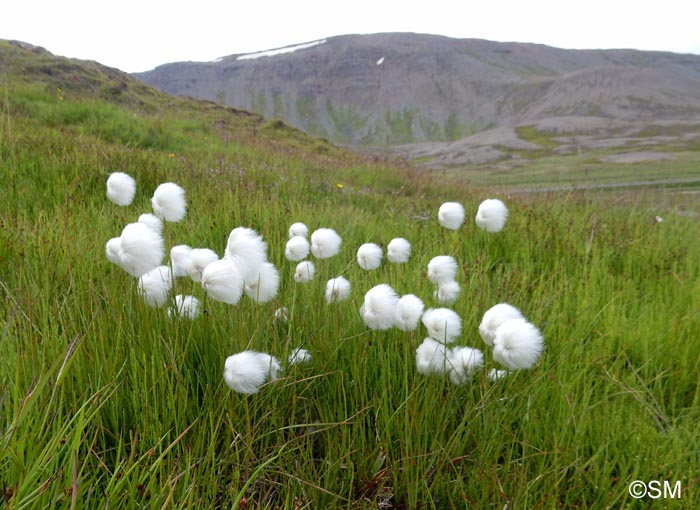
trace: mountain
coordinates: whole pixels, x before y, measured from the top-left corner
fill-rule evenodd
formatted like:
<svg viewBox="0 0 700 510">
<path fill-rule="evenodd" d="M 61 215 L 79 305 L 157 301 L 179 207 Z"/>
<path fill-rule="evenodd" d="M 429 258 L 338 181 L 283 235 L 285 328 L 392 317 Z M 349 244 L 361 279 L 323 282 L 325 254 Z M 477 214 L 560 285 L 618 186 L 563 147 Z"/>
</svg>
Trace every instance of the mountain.
<svg viewBox="0 0 700 510">
<path fill-rule="evenodd" d="M 700 119 L 700 56 L 635 50 L 567 50 L 534 44 L 506 43 L 407 33 L 340 36 L 270 51 L 224 57 L 211 62 L 183 62 L 166 64 L 135 77 L 169 94 L 206 99 L 280 119 L 307 132 L 339 143 L 367 146 L 379 146 L 456 141 L 484 131 L 534 124 L 554 118 L 561 131 L 576 132 L 593 122 L 597 125 L 617 123 L 640 130 L 642 125 L 659 122 L 691 123 L 695 130 Z"/>
</svg>

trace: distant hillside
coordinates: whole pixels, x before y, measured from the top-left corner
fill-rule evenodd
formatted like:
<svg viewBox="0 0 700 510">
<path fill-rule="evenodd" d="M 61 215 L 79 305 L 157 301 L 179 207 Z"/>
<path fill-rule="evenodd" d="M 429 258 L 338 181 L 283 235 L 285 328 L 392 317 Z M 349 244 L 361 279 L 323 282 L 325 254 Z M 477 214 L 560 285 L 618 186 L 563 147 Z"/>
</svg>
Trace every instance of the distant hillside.
<svg viewBox="0 0 700 510">
<path fill-rule="evenodd" d="M 163 65 L 151 71 L 134 75 L 148 84 L 171 94 L 207 99 L 280 119 L 308 132 L 337 142 L 359 145 L 394 145 L 421 142 L 457 140 L 489 129 L 532 124 L 551 118 L 568 118 L 575 132 L 577 118 L 602 118 L 631 124 L 664 121 L 691 121 L 700 120 L 700 56 L 629 50 L 567 50 L 532 44 L 504 43 L 416 34 L 386 34 L 341 36 L 274 51 L 224 57 L 213 62 L 182 62 Z"/>
</svg>

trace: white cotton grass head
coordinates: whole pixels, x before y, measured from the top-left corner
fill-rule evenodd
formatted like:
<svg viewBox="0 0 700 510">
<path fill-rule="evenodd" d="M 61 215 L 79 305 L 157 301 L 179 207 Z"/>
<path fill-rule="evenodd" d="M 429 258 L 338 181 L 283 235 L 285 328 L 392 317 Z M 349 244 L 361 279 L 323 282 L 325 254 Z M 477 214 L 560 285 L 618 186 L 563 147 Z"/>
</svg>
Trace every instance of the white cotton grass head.
<svg viewBox="0 0 700 510">
<path fill-rule="evenodd" d="M 323 259 L 332 257 L 338 254 L 342 244 L 342 240 L 336 231 L 330 228 L 320 228 L 313 232 L 311 236 L 311 253 L 318 259 Z"/>
<path fill-rule="evenodd" d="M 427 274 L 430 281 L 438 285 L 451 281 L 455 281 L 458 268 L 457 261 L 451 256 L 444 255 L 440 256 L 437 256 L 431 259 L 427 267 Z"/>
<path fill-rule="evenodd" d="M 310 352 L 306 349 L 299 347 L 290 354 L 288 358 L 288 363 L 291 367 L 291 365 L 303 364 L 311 362 L 312 356 Z"/>
<path fill-rule="evenodd" d="M 121 237 L 116 237 L 111 239 L 107 242 L 105 247 L 106 255 L 109 261 L 116 265 L 121 265 Z"/>
<path fill-rule="evenodd" d="M 445 345 L 428 337 L 423 340 L 416 350 L 416 367 L 418 372 L 424 375 L 441 374 L 445 372 L 448 366 L 447 361 L 447 349 Z"/>
<path fill-rule="evenodd" d="M 464 208 L 460 203 L 454 202 L 446 202 L 441 205 L 438 212 L 438 223 L 445 228 L 452 230 L 456 230 L 460 228 L 464 221 L 465 217 L 465 212 Z"/>
<path fill-rule="evenodd" d="M 192 266 L 192 261 L 191 257 L 193 249 L 187 245 L 176 245 L 171 248 L 170 253 L 170 263 L 174 277 L 178 277 L 189 276 Z"/>
<path fill-rule="evenodd" d="M 224 257 L 232 261 L 237 267 L 245 281 L 251 281 L 256 278 L 262 265 L 267 259 L 267 245 L 259 234 L 255 230 L 244 227 L 237 227 L 232 230 L 229 236 Z"/>
<path fill-rule="evenodd" d="M 166 182 L 157 187 L 151 200 L 154 214 L 165 221 L 170 222 L 178 222 L 182 220 L 186 213 L 186 201 L 185 192 L 183 188 L 176 184 L 171 182 Z"/>
<path fill-rule="evenodd" d="M 302 261 L 297 264 L 295 272 L 294 278 L 297 283 L 305 283 L 309 282 L 314 279 L 315 273 L 315 267 L 312 261 Z"/>
<path fill-rule="evenodd" d="M 455 281 L 447 281 L 439 284 L 437 289 L 434 292 L 434 297 L 439 304 L 444 305 L 450 305 L 455 303 L 458 298 L 461 289 L 459 283 Z"/>
<path fill-rule="evenodd" d="M 222 259 L 209 263 L 202 272 L 201 283 L 207 294 L 211 299 L 233 305 L 238 303 L 242 296 L 243 292 L 244 281 L 240 273 L 232 261 L 226 259 Z"/>
<path fill-rule="evenodd" d="M 260 267 L 257 279 L 245 281 L 244 291 L 246 295 L 256 303 L 263 303 L 268 302 L 276 296 L 279 288 L 280 278 L 277 268 L 271 262 L 265 262 Z"/>
<path fill-rule="evenodd" d="M 287 307 L 283 306 L 275 310 L 273 316 L 273 321 L 276 323 L 282 323 L 287 324 L 289 320 L 289 312 Z"/>
<path fill-rule="evenodd" d="M 142 223 L 131 223 L 125 226 L 121 234 L 120 259 L 120 265 L 126 272 L 135 277 L 139 277 L 161 264 L 165 253 L 164 242 L 161 235 Z"/>
<path fill-rule="evenodd" d="M 292 224 L 289 228 L 288 234 L 290 239 L 294 237 L 299 237 L 308 238 L 308 228 L 305 224 L 300 222 L 297 222 Z"/>
<path fill-rule="evenodd" d="M 326 285 L 325 298 L 329 304 L 346 300 L 350 296 L 351 290 L 351 284 L 347 279 L 342 276 L 339 276 L 335 278 L 329 279 Z"/>
<path fill-rule="evenodd" d="M 194 320 L 201 315 L 201 303 L 197 298 L 191 295 L 175 295 L 175 307 L 168 310 L 168 315 L 170 316 L 174 315 L 178 317 L 190 320 Z"/>
<path fill-rule="evenodd" d="M 380 267 L 383 256 L 383 252 L 380 246 L 374 243 L 365 243 L 360 246 L 357 252 L 357 261 L 361 268 L 365 270 L 374 270 Z"/>
<path fill-rule="evenodd" d="M 290 261 L 299 261 L 304 259 L 310 254 L 310 243 L 305 237 L 299 236 L 295 236 L 290 238 L 286 244 L 285 251 L 285 257 Z"/>
<path fill-rule="evenodd" d="M 501 370 L 494 368 L 492 368 L 487 375 L 487 379 L 491 382 L 495 382 L 499 380 L 504 379 L 510 373 L 506 370 Z"/>
<path fill-rule="evenodd" d="M 162 265 L 157 267 L 141 276 L 139 279 L 137 290 L 139 294 L 144 300 L 148 306 L 155 308 L 161 308 L 166 302 L 172 286 L 173 277 L 169 266 Z"/>
<path fill-rule="evenodd" d="M 234 391 L 244 394 L 253 394 L 258 392 L 260 387 L 268 380 L 276 380 L 280 369 L 280 363 L 276 358 L 266 353 L 248 350 L 230 356 L 225 360 L 223 377 L 228 387 Z"/>
<path fill-rule="evenodd" d="M 132 176 L 122 172 L 114 172 L 107 178 L 107 188 L 106 193 L 109 200 L 119 206 L 127 206 L 131 204 L 134 198 L 136 190 L 136 182 Z"/>
<path fill-rule="evenodd" d="M 502 201 L 497 199 L 487 199 L 481 203 L 476 214 L 475 221 L 478 227 L 488 232 L 493 233 L 501 231 L 505 226 L 508 215 L 508 209 Z"/>
<path fill-rule="evenodd" d="M 394 324 L 394 319 L 395 311 L 399 298 L 393 288 L 387 284 L 380 284 L 370 289 L 365 295 L 364 302 L 360 310 L 361 315 L 367 327 L 373 330 L 386 330 L 391 328 Z"/>
<path fill-rule="evenodd" d="M 413 294 L 408 294 L 400 297 L 396 305 L 394 316 L 394 322 L 396 327 L 403 331 L 415 331 L 418 327 L 422 315 L 424 310 L 424 304 L 422 300 Z"/>
<path fill-rule="evenodd" d="M 465 346 L 461 346 L 450 349 L 447 354 L 447 366 L 448 374 L 452 382 L 457 385 L 465 384 L 471 380 L 475 372 L 482 368 L 484 363 L 484 357 L 481 350 Z"/>
<path fill-rule="evenodd" d="M 201 282 L 202 274 L 205 268 L 211 263 L 219 260 L 218 254 L 209 248 L 193 248 L 190 254 L 190 262 L 189 275 L 192 280 L 196 282 Z"/>
<path fill-rule="evenodd" d="M 146 225 L 157 233 L 162 234 L 163 228 L 163 224 L 161 219 L 151 213 L 145 213 L 140 215 L 137 221 Z"/>
<path fill-rule="evenodd" d="M 493 346 L 493 357 L 496 362 L 509 369 L 515 370 L 531 368 L 537 361 L 543 352 L 544 344 L 542 334 L 534 325 L 524 319 L 511 319 L 500 326 L 496 331 Z"/>
<path fill-rule="evenodd" d="M 500 303 L 493 306 L 484 313 L 482 320 L 479 326 L 479 332 L 484 342 L 489 346 L 493 346 L 493 341 L 495 337 L 496 331 L 502 324 L 512 319 L 520 319 L 524 318 L 521 312 L 515 307 L 507 303 Z"/>
<path fill-rule="evenodd" d="M 453 310 L 446 308 L 432 308 L 425 311 L 422 317 L 422 321 L 427 330 L 429 336 L 435 340 L 444 343 L 452 343 L 455 339 L 461 335 L 462 327 L 462 321 L 458 314 Z"/>
<path fill-rule="evenodd" d="M 403 238 L 393 238 L 387 246 L 387 260 L 392 263 L 407 263 L 411 254 L 411 245 L 409 241 Z"/>
</svg>

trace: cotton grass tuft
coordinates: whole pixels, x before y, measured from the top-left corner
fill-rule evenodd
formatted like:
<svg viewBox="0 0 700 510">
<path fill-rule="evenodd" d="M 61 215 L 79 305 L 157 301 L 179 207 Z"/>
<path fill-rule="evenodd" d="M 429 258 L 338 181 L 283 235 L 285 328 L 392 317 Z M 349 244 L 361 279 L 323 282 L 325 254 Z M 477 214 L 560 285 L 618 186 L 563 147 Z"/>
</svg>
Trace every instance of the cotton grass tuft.
<svg viewBox="0 0 700 510">
<path fill-rule="evenodd" d="M 280 278 L 277 268 L 271 262 L 265 262 L 260 267 L 259 273 L 257 278 L 251 281 L 245 281 L 244 291 L 246 295 L 256 303 L 263 303 L 268 302 L 276 296 L 279 288 Z"/>
<path fill-rule="evenodd" d="M 178 317 L 190 320 L 196 319 L 201 313 L 201 306 L 200 302 L 196 297 L 189 295 L 177 295 L 175 298 L 175 306 L 172 310 L 168 310 L 169 316 L 174 315 Z"/>
<path fill-rule="evenodd" d="M 444 255 L 440 256 L 437 256 L 431 259 L 427 267 L 427 274 L 430 281 L 438 285 L 452 281 L 455 281 L 458 268 L 457 261 L 451 256 Z"/>
<path fill-rule="evenodd" d="M 106 193 L 109 200 L 119 206 L 127 206 L 131 204 L 134 198 L 136 191 L 136 182 L 134 178 L 123 172 L 114 172 L 108 177 L 106 185 L 107 187 Z"/>
<path fill-rule="evenodd" d="M 424 304 L 422 300 L 413 294 L 402 295 L 398 301 L 395 309 L 394 320 L 396 327 L 403 331 L 415 331 L 417 328 L 424 310 Z"/>
<path fill-rule="evenodd" d="M 446 202 L 441 205 L 438 212 L 438 223 L 445 228 L 452 230 L 458 230 L 463 223 L 465 218 L 465 211 L 463 206 L 456 202 Z"/>
<path fill-rule="evenodd" d="M 509 320 L 514 319 L 520 319 L 524 318 L 521 312 L 515 307 L 507 303 L 500 303 L 493 306 L 484 313 L 482 320 L 479 326 L 479 332 L 483 340 L 487 345 L 492 346 L 496 333 L 496 329 Z"/>
<path fill-rule="evenodd" d="M 126 272 L 135 277 L 139 277 L 151 270 L 160 265 L 164 257 L 165 250 L 162 236 L 143 223 L 131 223 L 125 226 L 121 234 L 120 259 L 120 265 Z"/>
<path fill-rule="evenodd" d="M 447 368 L 447 353 L 446 346 L 429 337 L 423 340 L 416 350 L 416 367 L 418 372 L 424 375 L 443 374 Z"/>
<path fill-rule="evenodd" d="M 511 319 L 503 324 L 497 329 L 493 344 L 493 357 L 496 362 L 509 369 L 515 370 L 531 368 L 537 361 L 543 352 L 544 346 L 543 338 L 540 332 L 535 326 L 524 319 Z"/>
<path fill-rule="evenodd" d="M 336 231 L 330 228 L 320 228 L 312 233 L 311 238 L 311 253 L 318 259 L 323 259 L 333 257 L 339 253 L 342 242 L 341 238 Z"/>
<path fill-rule="evenodd" d="M 455 281 L 449 281 L 439 284 L 434 294 L 434 296 L 437 302 L 442 305 L 449 305 L 453 304 L 457 300 L 461 290 L 459 284 Z"/>
<path fill-rule="evenodd" d="M 497 199 L 487 199 L 481 203 L 476 214 L 475 221 L 478 227 L 488 232 L 493 233 L 501 231 L 505 226 L 508 215 L 508 209 L 502 201 Z"/>
<path fill-rule="evenodd" d="M 452 382 L 457 385 L 465 384 L 471 380 L 475 372 L 482 368 L 484 363 L 483 353 L 478 349 L 465 346 L 461 346 L 450 349 L 447 354 L 447 360 L 448 374 Z"/>
<path fill-rule="evenodd" d="M 193 248 L 190 254 L 190 262 L 189 275 L 192 280 L 196 282 L 201 282 L 202 274 L 205 268 L 211 263 L 219 260 L 218 254 L 209 248 Z"/>
<path fill-rule="evenodd" d="M 166 182 L 157 187 L 151 200 L 154 214 L 165 221 L 172 222 L 178 222 L 183 219 L 186 213 L 186 202 L 184 189 L 172 182 Z"/>
<path fill-rule="evenodd" d="M 381 247 L 374 243 L 365 243 L 360 246 L 357 252 L 357 261 L 361 268 L 365 270 L 374 270 L 380 267 L 383 256 L 383 253 Z"/>
<path fill-rule="evenodd" d="M 297 223 L 292 224 L 289 228 L 288 234 L 290 239 L 294 237 L 299 237 L 308 238 L 308 228 L 305 224 L 300 222 L 295 222 Z"/>
<path fill-rule="evenodd" d="M 389 243 L 387 247 L 387 260 L 392 263 L 407 263 L 411 254 L 411 246 L 410 242 L 403 238 L 394 238 Z"/>
<path fill-rule="evenodd" d="M 305 283 L 309 282 L 314 279 L 315 273 L 315 267 L 312 261 L 301 261 L 296 267 L 294 278 L 296 282 L 301 283 Z"/>
<path fill-rule="evenodd" d="M 455 339 L 461 335 L 462 327 L 462 321 L 458 314 L 453 310 L 446 308 L 436 308 L 425 311 L 422 317 L 422 321 L 427 330 L 430 337 L 442 343 L 453 343 Z"/>
<path fill-rule="evenodd" d="M 170 267 L 163 265 L 157 267 L 141 276 L 139 279 L 137 290 L 146 303 L 151 307 L 156 308 L 160 308 L 165 304 L 172 286 L 173 279 Z"/>
<path fill-rule="evenodd" d="M 395 309 L 398 302 L 399 298 L 393 288 L 387 284 L 380 284 L 369 290 L 365 295 L 364 302 L 360 310 L 361 315 L 366 325 L 373 330 L 386 330 L 391 328 L 394 324 Z"/>
<path fill-rule="evenodd" d="M 258 392 L 260 387 L 268 380 L 276 380 L 280 369 L 280 363 L 276 358 L 266 353 L 248 350 L 238 353 L 228 357 L 225 362 L 223 377 L 228 387 L 234 391 L 244 394 L 253 394 Z"/>
<path fill-rule="evenodd" d="M 310 243 L 305 237 L 299 236 L 294 236 L 287 241 L 285 249 L 285 257 L 290 261 L 299 261 L 304 259 L 310 254 Z"/>
<path fill-rule="evenodd" d="M 351 285 L 349 281 L 342 276 L 338 276 L 329 280 L 326 285 L 325 298 L 328 303 L 341 302 L 348 298 L 351 292 Z"/>
<path fill-rule="evenodd" d="M 233 305 L 237 304 L 243 295 L 244 280 L 236 266 L 228 258 L 209 263 L 202 273 L 201 281 L 202 287 L 206 290 L 207 294 L 211 299 Z"/>
</svg>

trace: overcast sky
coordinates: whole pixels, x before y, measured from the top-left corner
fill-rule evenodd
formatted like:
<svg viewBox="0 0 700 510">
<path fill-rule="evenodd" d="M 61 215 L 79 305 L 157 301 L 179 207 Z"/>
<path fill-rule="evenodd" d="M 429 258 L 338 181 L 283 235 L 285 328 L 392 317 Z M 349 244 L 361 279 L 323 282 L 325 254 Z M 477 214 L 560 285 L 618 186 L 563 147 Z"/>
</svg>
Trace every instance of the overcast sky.
<svg viewBox="0 0 700 510">
<path fill-rule="evenodd" d="M 93 60 L 129 72 L 145 71 L 165 63 L 184 60 L 207 61 L 226 55 L 259 51 L 345 34 L 389 32 L 412 32 L 437 34 L 460 38 L 479 38 L 500 41 L 533 42 L 564 48 L 635 48 L 700 54 L 700 0 L 586 0 L 582 1 L 552 0 L 437 0 L 411 1 L 353 0 L 337 3 L 327 0 L 235 0 L 230 1 L 130 0 L 113 1 L 85 0 L 5 0 L 0 10 L 0 39 L 17 39 L 43 47 L 57 55 Z"/>
</svg>

